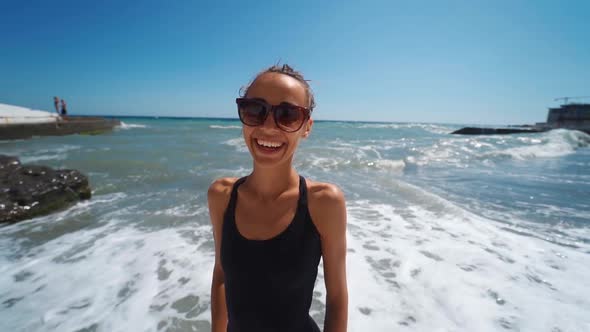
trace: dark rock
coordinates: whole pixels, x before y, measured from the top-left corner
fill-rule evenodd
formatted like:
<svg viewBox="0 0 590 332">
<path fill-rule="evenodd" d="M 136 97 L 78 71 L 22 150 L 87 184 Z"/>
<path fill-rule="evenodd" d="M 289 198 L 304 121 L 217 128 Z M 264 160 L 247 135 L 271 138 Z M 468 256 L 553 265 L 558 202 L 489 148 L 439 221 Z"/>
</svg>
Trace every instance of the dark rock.
<svg viewBox="0 0 590 332">
<path fill-rule="evenodd" d="M 547 130 L 531 129 L 505 128 L 485 128 L 469 127 L 465 127 L 451 133 L 451 134 L 472 135 L 493 135 L 504 134 L 527 133 L 532 133 L 543 132 Z"/>
<path fill-rule="evenodd" d="M 55 170 L 47 166 L 29 165 L 21 165 L 18 159 L 10 156 L 0 155 L 0 222 L 14 222 L 50 213 L 67 207 L 81 199 L 89 199 L 91 195 L 91 190 L 86 176 L 76 170 Z"/>
</svg>

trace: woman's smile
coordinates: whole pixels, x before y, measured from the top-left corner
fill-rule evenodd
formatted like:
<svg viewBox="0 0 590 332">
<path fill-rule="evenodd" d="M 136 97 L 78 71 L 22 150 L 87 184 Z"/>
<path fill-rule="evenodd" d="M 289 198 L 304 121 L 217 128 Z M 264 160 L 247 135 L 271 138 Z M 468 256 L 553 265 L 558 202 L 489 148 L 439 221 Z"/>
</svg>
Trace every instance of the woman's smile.
<svg viewBox="0 0 590 332">
<path fill-rule="evenodd" d="M 281 150 L 285 145 L 285 143 L 274 140 L 262 139 L 255 138 L 257 139 L 254 139 L 255 145 L 257 149 L 265 153 L 275 153 Z"/>
<path fill-rule="evenodd" d="M 277 148 L 283 145 L 283 143 L 275 141 L 259 139 L 256 139 L 256 143 L 265 147 Z"/>
</svg>

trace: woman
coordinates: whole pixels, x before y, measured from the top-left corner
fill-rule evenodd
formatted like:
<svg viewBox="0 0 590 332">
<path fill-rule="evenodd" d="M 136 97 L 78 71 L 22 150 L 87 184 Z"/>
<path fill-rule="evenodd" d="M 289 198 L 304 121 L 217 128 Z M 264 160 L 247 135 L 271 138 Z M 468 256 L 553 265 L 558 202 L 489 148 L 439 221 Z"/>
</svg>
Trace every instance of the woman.
<svg viewBox="0 0 590 332">
<path fill-rule="evenodd" d="M 302 332 L 320 331 L 309 312 L 320 255 L 323 260 L 326 291 L 326 312 L 323 331 L 347 331 L 348 299 L 346 277 L 346 212 L 344 196 L 336 185 L 307 180 L 300 176 L 292 165 L 293 156 L 301 139 L 308 138 L 314 121 L 310 117 L 315 104 L 313 95 L 308 84 L 300 74 L 287 65 L 272 67 L 260 73 L 244 91 L 243 98 L 237 98 L 238 113 L 243 124 L 243 137 L 253 159 L 253 169 L 250 175 L 241 179 L 231 178 L 218 179 L 209 187 L 208 198 L 215 245 L 215 263 L 212 281 L 211 299 L 213 331 L 295 331 Z"/>
</svg>

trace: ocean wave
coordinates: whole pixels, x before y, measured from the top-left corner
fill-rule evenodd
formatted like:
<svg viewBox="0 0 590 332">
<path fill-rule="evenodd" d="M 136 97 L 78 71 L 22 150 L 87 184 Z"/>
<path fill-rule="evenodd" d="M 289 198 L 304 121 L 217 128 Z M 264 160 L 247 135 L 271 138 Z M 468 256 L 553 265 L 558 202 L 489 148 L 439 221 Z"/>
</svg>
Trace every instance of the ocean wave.
<svg viewBox="0 0 590 332">
<path fill-rule="evenodd" d="M 200 214 L 207 214 L 207 207 L 195 207 L 194 203 L 189 205 L 183 204 L 180 205 L 154 212 L 154 215 L 164 215 L 174 217 L 192 217 L 196 216 Z"/>
<path fill-rule="evenodd" d="M 435 134 L 448 134 L 454 130 L 454 128 L 442 125 L 431 124 L 411 123 L 365 123 L 360 125 L 356 128 L 363 129 L 414 129 L 418 128 Z"/>
<path fill-rule="evenodd" d="M 396 160 L 378 159 L 380 160 L 376 160 L 372 163 L 376 166 L 375 167 L 381 170 L 389 170 L 399 172 L 403 171 L 406 166 L 406 164 L 404 160 Z M 368 165 L 371 166 L 373 165 Z"/>
<path fill-rule="evenodd" d="M 40 233 L 47 233 L 46 228 L 52 225 L 60 223 L 67 219 L 75 219 L 93 209 L 109 209 L 117 203 L 127 197 L 127 193 L 119 192 L 102 195 L 94 195 L 90 200 L 83 200 L 76 203 L 63 210 L 61 210 L 52 214 L 45 215 L 22 221 L 14 225 L 10 228 L 5 229 L 5 234 L 12 234 L 19 233 L 26 229 L 29 231 L 37 231 Z M 68 231 L 65 226 L 63 231 Z M 114 211 L 118 211 L 118 209 L 114 209 Z M 52 235 L 56 235 L 54 231 Z"/>
<path fill-rule="evenodd" d="M 82 146 L 65 144 L 64 145 L 47 148 L 38 149 L 27 151 L 17 150 L 15 151 L 16 155 L 20 155 L 19 158 L 22 164 L 33 163 L 41 161 L 54 160 L 65 160 L 68 156 L 68 152 L 76 150 L 79 150 Z"/>
<path fill-rule="evenodd" d="M 469 212 L 451 202 L 417 187 L 400 182 L 390 181 L 398 194 L 395 204 L 376 203 L 369 200 L 349 201 L 348 206 L 348 285 L 364 285 L 349 288 L 350 303 L 354 304 L 351 310 L 350 328 L 357 331 L 370 325 L 372 330 L 385 331 L 400 325 L 407 326 L 414 330 L 429 331 L 444 327 L 450 330 L 467 330 L 490 331 L 509 326 L 515 330 L 538 330 L 550 326 L 557 330 L 578 330 L 588 322 L 583 313 L 590 309 L 587 291 L 576 279 L 590 272 L 589 266 L 580 267 L 587 259 L 584 251 L 590 249 L 587 244 L 576 248 L 566 244 L 547 240 L 544 236 L 526 228 L 505 225 Z M 541 298 L 544 307 L 563 312 L 563 316 L 539 315 L 537 304 Z"/>
<path fill-rule="evenodd" d="M 351 157 L 352 158 L 338 157 L 321 157 L 317 155 L 311 155 L 302 160 L 296 162 L 296 167 L 304 169 L 306 168 L 320 170 L 328 172 L 334 171 L 355 170 L 373 170 L 400 173 L 406 168 L 406 162 L 402 160 L 379 159 Z"/>
<path fill-rule="evenodd" d="M 230 125 L 226 126 L 218 125 L 210 125 L 209 128 L 214 129 L 242 129 L 242 127 L 240 126 Z"/>
<path fill-rule="evenodd" d="M 3 291 L 0 295 L 4 305 L 0 315 L 4 327 L 9 330 L 46 331 L 73 331 L 100 325 L 108 330 L 142 330 L 154 328 L 169 318 L 183 320 L 187 314 L 191 317 L 207 316 L 209 308 L 208 294 L 210 286 L 210 273 L 195 273 L 195 271 L 209 271 L 214 260 L 209 226 L 194 226 L 190 228 L 170 228 L 153 232 L 146 232 L 130 227 L 117 228 L 103 226 L 98 228 L 84 229 L 64 235 L 41 245 L 39 250 L 27 253 L 31 259 L 24 265 L 7 260 L 0 255 L 0 262 L 7 274 L 7 278 L 0 278 L 0 285 Z M 0 248 L 9 244 L 0 239 Z"/>
<path fill-rule="evenodd" d="M 121 126 L 120 124 L 119 128 L 124 129 L 142 128 L 148 128 L 148 126 L 147 125 L 137 124 L 128 124 L 122 121 L 121 122 Z"/>
<path fill-rule="evenodd" d="M 41 153 L 62 153 L 70 151 L 78 150 L 82 147 L 78 145 L 72 145 L 64 144 L 66 145 L 57 146 L 53 148 L 47 149 L 42 149 L 36 150 L 36 152 Z"/>
<path fill-rule="evenodd" d="M 42 155 L 28 156 L 24 156 L 20 157 L 20 160 L 22 164 L 26 164 L 40 162 L 38 161 L 57 160 L 64 160 L 67 158 L 67 154 L 57 154 L 53 155 Z"/>
<path fill-rule="evenodd" d="M 372 124 L 364 124 L 358 125 L 358 127 L 356 128 L 363 129 L 397 129 L 401 128 L 402 124 L 386 123 L 376 123 Z"/>
<path fill-rule="evenodd" d="M 590 146 L 590 135 L 579 131 L 563 130 L 555 130 L 540 134 L 527 134 L 527 136 L 518 136 L 514 135 L 502 136 L 451 137 L 438 140 L 429 146 L 410 148 L 418 154 L 408 157 L 409 161 L 419 166 L 424 166 L 430 164 L 446 164 L 461 168 L 468 167 L 475 162 L 492 163 L 507 159 L 522 160 L 538 158 L 555 158 L 571 154 L 581 148 L 586 148 Z"/>
<path fill-rule="evenodd" d="M 549 158 L 565 156 L 574 152 L 578 149 L 590 146 L 590 135 L 584 133 L 579 131 L 575 131 L 559 129 L 550 131 L 539 138 L 519 138 L 519 141 L 528 145 L 509 148 L 503 150 L 486 153 L 481 157 L 508 157 L 519 160 L 535 158 Z"/>
<path fill-rule="evenodd" d="M 239 137 L 231 139 L 221 142 L 226 145 L 234 147 L 237 151 L 242 152 L 247 152 L 248 150 L 243 138 L 242 137 Z"/>
</svg>

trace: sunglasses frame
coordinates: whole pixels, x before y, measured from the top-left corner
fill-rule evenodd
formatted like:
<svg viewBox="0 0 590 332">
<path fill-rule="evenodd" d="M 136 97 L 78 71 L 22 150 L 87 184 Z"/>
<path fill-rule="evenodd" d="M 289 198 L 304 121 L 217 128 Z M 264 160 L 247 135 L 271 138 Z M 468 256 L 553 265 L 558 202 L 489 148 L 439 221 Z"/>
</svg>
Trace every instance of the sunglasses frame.
<svg viewBox="0 0 590 332">
<path fill-rule="evenodd" d="M 254 98 L 236 98 L 236 102 L 238 109 L 238 114 L 241 122 L 246 126 L 255 127 L 263 125 L 268 117 L 269 114 L 272 113 L 275 124 L 280 130 L 290 133 L 296 132 L 302 128 L 306 121 L 310 118 L 311 112 L 309 108 L 299 106 L 284 102 L 278 105 L 272 105 L 262 99 Z M 304 114 L 303 120 L 297 129 L 293 130 L 286 130 L 283 126 L 279 125 L 276 114 L 275 109 L 287 105 L 292 108 Z M 263 106 L 265 111 L 264 117 L 261 123 L 257 125 L 246 124 L 240 111 L 240 102 L 250 102 L 257 103 Z"/>
</svg>

